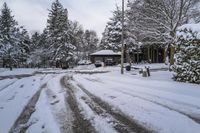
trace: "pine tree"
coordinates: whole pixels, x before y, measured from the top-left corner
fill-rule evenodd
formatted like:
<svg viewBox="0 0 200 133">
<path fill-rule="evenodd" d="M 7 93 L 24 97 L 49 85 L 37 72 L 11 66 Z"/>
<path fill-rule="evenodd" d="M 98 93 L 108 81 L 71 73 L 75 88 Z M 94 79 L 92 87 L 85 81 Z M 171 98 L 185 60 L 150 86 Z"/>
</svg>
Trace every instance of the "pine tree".
<svg viewBox="0 0 200 133">
<path fill-rule="evenodd" d="M 84 43 L 85 48 L 84 46 L 84 51 L 86 54 L 85 53 L 87 59 L 88 57 L 89 59 L 89 55 L 94 52 L 96 52 L 94 51 L 98 48 L 97 47 L 99 40 L 95 31 L 91 30 L 86 30 L 84 34 L 85 44 Z"/>
<path fill-rule="evenodd" d="M 54 61 L 58 60 L 63 62 L 67 62 L 68 60 L 72 59 L 73 54 L 73 50 L 76 48 L 70 43 L 69 38 L 69 27 L 68 14 L 67 9 L 64 9 L 60 2 L 57 0 L 56 1 L 52 3 L 51 9 L 48 17 L 49 17 L 47 21 L 47 35 L 48 33 L 47 41 L 49 48 L 50 58 Z"/>
<path fill-rule="evenodd" d="M 19 66 L 18 64 L 19 68 L 21 65 L 21 67 L 25 66 L 27 62 L 26 63 L 28 56 L 29 58 L 30 52 L 30 48 L 31 40 L 29 36 L 28 32 L 24 27 L 20 27 L 19 30 L 19 37 L 18 37 L 20 42 L 19 43 L 18 48 L 19 46 L 18 56 L 18 60 L 19 64 L 18 62 Z"/>
<path fill-rule="evenodd" d="M 45 44 L 46 43 L 42 43 L 45 42 L 45 38 L 41 38 L 42 34 L 41 36 L 38 32 L 35 32 L 31 37 L 30 53 L 29 55 L 28 62 L 27 62 L 30 67 L 40 67 L 42 63 L 42 57 L 44 56 L 42 56 L 45 52 L 44 53 L 44 48 L 43 48 Z"/>
<path fill-rule="evenodd" d="M 40 34 L 37 32 L 35 32 L 31 37 L 31 49 L 33 50 L 40 47 Z"/>
<path fill-rule="evenodd" d="M 113 16 L 107 24 L 105 29 L 103 35 L 100 46 L 101 49 L 110 49 L 116 51 L 120 51 L 121 47 L 121 43 L 122 27 L 121 19 L 122 17 L 122 13 L 119 8 L 118 6 L 114 12 L 113 11 Z"/>
<path fill-rule="evenodd" d="M 16 26 L 18 26 L 17 22 L 14 20 L 14 16 L 11 15 L 11 11 L 8 7 L 6 3 L 4 3 L 1 11 L 0 20 L 0 45 L 1 43 L 0 50 L 0 56 L 3 60 L 3 65 L 5 66 L 3 67 L 8 66 L 12 69 L 12 66 L 18 62 L 18 60 L 17 60 L 22 52 L 23 52 L 21 48 L 20 47 L 21 40 L 20 39 L 21 35 L 20 34 L 20 29 Z"/>
<path fill-rule="evenodd" d="M 196 33 L 191 30 L 185 29 L 181 31 L 180 32 L 180 36 L 177 43 L 178 46 L 176 54 L 176 61 L 172 68 L 175 73 L 173 77 L 173 79 L 177 81 L 195 83 L 200 84 L 200 38 L 198 38 L 197 33 Z"/>
<path fill-rule="evenodd" d="M 71 44 L 74 46 L 75 46 L 75 54 L 74 58 L 76 63 L 83 57 L 82 52 L 84 48 L 84 42 L 85 44 L 84 37 L 84 30 L 82 26 L 76 21 L 72 22 L 74 21 L 69 21 L 69 29 L 70 39 L 69 39 Z"/>
</svg>

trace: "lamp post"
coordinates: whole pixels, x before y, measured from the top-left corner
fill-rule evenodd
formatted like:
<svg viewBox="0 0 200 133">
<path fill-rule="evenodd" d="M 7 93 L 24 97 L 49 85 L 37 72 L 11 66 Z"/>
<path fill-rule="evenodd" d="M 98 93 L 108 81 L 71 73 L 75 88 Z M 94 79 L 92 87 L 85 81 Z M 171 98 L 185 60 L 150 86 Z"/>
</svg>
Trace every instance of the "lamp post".
<svg viewBox="0 0 200 133">
<path fill-rule="evenodd" d="M 121 49 L 121 74 L 124 74 L 124 0 L 122 0 L 122 31 L 121 44 L 122 42 Z"/>
</svg>

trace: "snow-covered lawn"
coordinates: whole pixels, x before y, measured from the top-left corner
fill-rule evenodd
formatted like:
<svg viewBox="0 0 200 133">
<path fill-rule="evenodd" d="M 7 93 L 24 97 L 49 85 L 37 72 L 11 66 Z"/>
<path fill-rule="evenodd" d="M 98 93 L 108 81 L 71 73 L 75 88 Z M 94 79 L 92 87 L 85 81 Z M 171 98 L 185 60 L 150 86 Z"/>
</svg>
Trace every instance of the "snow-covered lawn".
<svg viewBox="0 0 200 133">
<path fill-rule="evenodd" d="M 27 68 L 13 69 L 11 72 L 10 69 L 5 69 L 1 68 L 0 71 L 0 76 L 4 76 L 17 75 L 28 74 L 32 74 L 36 71 L 39 69 L 27 69 Z"/>
<path fill-rule="evenodd" d="M 169 133 L 186 133 L 191 132 L 196 133 L 200 131 L 200 97 L 200 85 L 174 82 L 171 78 L 173 74 L 167 71 L 161 71 L 153 72 L 151 78 L 144 78 L 140 75 L 135 75 L 135 72 L 126 73 L 125 75 L 119 75 L 119 68 L 114 68 L 112 72 L 106 74 L 86 75 L 80 74 L 74 75 L 75 84 L 77 84 L 77 88 L 81 85 L 87 90 L 96 96 L 97 96 L 111 105 L 117 110 L 119 110 L 133 119 L 139 122 L 140 124 L 145 126 L 158 132 Z"/>
<path fill-rule="evenodd" d="M 169 66 L 162 63 L 155 63 L 153 64 L 134 64 L 133 63 L 132 68 L 142 68 L 149 67 L 151 69 L 168 69 L 169 67 Z"/>
</svg>

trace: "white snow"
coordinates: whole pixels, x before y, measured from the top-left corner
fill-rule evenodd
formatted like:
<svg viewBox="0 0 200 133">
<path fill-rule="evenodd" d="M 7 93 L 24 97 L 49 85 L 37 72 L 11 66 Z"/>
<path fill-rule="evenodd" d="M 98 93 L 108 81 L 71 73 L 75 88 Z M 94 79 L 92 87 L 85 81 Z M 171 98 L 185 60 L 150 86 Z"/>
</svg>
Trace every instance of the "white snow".
<svg viewBox="0 0 200 133">
<path fill-rule="evenodd" d="M 55 77 L 51 79 L 47 82 L 47 86 L 44 88 L 38 101 L 36 107 L 36 112 L 33 113 L 29 121 L 29 123 L 35 123 L 28 128 L 27 133 L 37 133 L 41 132 L 56 133 L 60 133 L 62 128 L 65 128 L 65 132 L 68 128 L 68 132 L 71 132 L 71 123 L 70 121 L 72 120 L 71 111 L 67 105 L 65 101 L 66 94 L 62 87 L 60 83 L 61 78 L 65 75 L 62 74 L 60 75 L 55 75 Z M 65 124 L 70 124 L 66 127 L 63 127 L 61 126 Z"/>
<path fill-rule="evenodd" d="M 29 123 L 33 123 L 27 130 L 26 132 L 29 133 L 37 133 L 41 132 L 56 133 L 60 133 L 60 131 L 59 127 L 55 121 L 54 116 L 52 114 L 50 107 L 48 105 L 48 100 L 46 95 L 45 90 L 42 90 L 40 97 L 36 106 L 36 112 L 34 112 L 29 121 Z"/>
<path fill-rule="evenodd" d="M 0 92 L 0 131 L 1 133 L 5 133 L 9 131 L 10 127 L 11 128 L 15 121 L 19 116 L 22 111 L 27 104 L 30 99 L 38 90 L 40 88 L 41 82 L 40 82 L 42 77 L 40 76 L 34 76 L 32 77 L 21 79 L 17 81 L 13 84 L 4 89 Z M 6 82 L 10 82 L 9 78 L 8 81 L 4 80 Z"/>
<path fill-rule="evenodd" d="M 116 53 L 111 50 L 102 50 L 100 51 L 99 51 L 95 53 L 91 54 L 92 55 L 122 55 L 120 53 Z"/>
<path fill-rule="evenodd" d="M 193 32 L 195 32 L 197 34 L 197 38 L 200 39 L 200 23 L 196 23 L 198 24 L 186 24 L 179 27 L 178 30 L 177 35 L 179 36 L 184 35 L 182 36 L 187 37 L 189 35 L 191 34 L 180 32 L 180 31 L 185 29 L 190 30 Z"/>
<path fill-rule="evenodd" d="M 156 63 L 152 64 L 133 64 L 132 67 L 135 68 L 142 68 L 149 67 L 151 69 L 165 69 L 169 68 L 169 66 L 164 64 L 165 63 Z"/>
<path fill-rule="evenodd" d="M 121 111 L 140 123 L 158 132 L 165 133 L 186 133 L 190 132 L 197 133 L 200 129 L 200 124 L 199 124 L 187 116 L 191 116 L 200 119 L 200 89 L 199 85 L 183 83 L 176 82 L 171 79 L 172 73 L 165 71 L 152 72 L 152 77 L 148 78 L 144 78 L 139 75 L 132 75 L 132 72 L 121 75 L 119 73 L 120 71 L 115 68 L 115 71 L 110 71 L 112 72 L 106 74 L 86 75 L 77 74 L 73 76 L 77 84 L 81 84 L 86 89 L 103 100 L 107 102 L 111 105 L 116 109 Z"/>
<path fill-rule="evenodd" d="M 86 118 L 88 119 L 99 133 L 116 133 L 115 129 L 112 127 L 109 121 L 111 121 L 110 118 L 105 119 L 105 118 L 101 116 L 96 114 L 86 103 L 83 99 L 83 97 L 89 98 L 89 100 L 91 100 L 86 94 L 81 91 L 81 89 L 78 89 L 78 86 L 77 89 L 75 92 L 76 99 L 82 111 L 82 113 L 85 117 Z M 75 86 L 76 86 L 76 84 L 72 84 Z"/>
<path fill-rule="evenodd" d="M 168 68 L 168 66 L 161 64 L 141 64 L 137 65 L 134 65 L 135 68 L 143 68 L 148 65 L 151 69 L 156 69 L 156 71 L 151 72 L 151 77 L 145 78 L 138 74 L 138 70 L 133 70 L 129 72 L 125 71 L 125 75 L 120 75 L 120 67 L 107 67 L 95 68 L 91 65 L 87 65 L 83 67 L 78 67 L 73 70 L 47 69 L 39 70 L 42 72 L 46 72 L 48 73 L 20 79 L 8 79 L 0 80 L 0 133 L 8 132 L 31 98 L 41 87 L 44 83 L 48 83 L 43 89 L 36 105 L 36 111 L 31 116 L 27 124 L 31 124 L 30 125 L 26 132 L 29 133 L 42 132 L 57 133 L 62 132 L 63 123 L 68 123 L 67 127 L 69 132 L 72 131 L 71 124 L 72 117 L 70 109 L 66 102 L 66 98 L 67 94 L 60 82 L 61 78 L 65 75 L 72 75 L 74 80 L 71 81 L 72 85 L 75 86 L 74 94 L 81 110 L 83 115 L 89 120 L 98 132 L 102 133 L 107 132 L 111 133 L 116 132 L 112 124 L 112 118 L 99 115 L 94 112 L 83 98 L 84 97 L 92 101 L 82 90 L 79 85 L 83 86 L 88 91 L 111 105 L 114 110 L 120 111 L 128 116 L 140 124 L 157 132 L 162 133 L 198 133 L 200 130 L 200 124 L 193 119 L 194 118 L 200 120 L 200 86 L 195 84 L 183 83 L 176 82 L 171 79 L 173 73 L 166 71 L 161 71 L 158 69 Z M 17 69 L 12 72 L 8 71 L 8 73 L 4 72 L 6 69 L 1 69 L 0 75 L 30 74 L 34 72 L 34 69 Z M 93 74 L 82 74 L 74 73 L 75 71 L 86 72 L 107 72 L 109 73 Z M 57 74 L 51 74 L 51 72 L 55 72 Z"/>
<path fill-rule="evenodd" d="M 11 71 L 8 69 L 0 69 L 3 71 L 0 71 L 0 76 L 6 76 L 15 75 L 28 74 L 32 74 L 39 69 L 32 69 L 28 68 L 30 69 L 26 68 L 17 68 L 19 69 L 14 69 Z"/>
<path fill-rule="evenodd" d="M 0 80 L 0 92 L 8 87 L 14 83 L 17 79 L 8 79 L 4 80 Z"/>
</svg>

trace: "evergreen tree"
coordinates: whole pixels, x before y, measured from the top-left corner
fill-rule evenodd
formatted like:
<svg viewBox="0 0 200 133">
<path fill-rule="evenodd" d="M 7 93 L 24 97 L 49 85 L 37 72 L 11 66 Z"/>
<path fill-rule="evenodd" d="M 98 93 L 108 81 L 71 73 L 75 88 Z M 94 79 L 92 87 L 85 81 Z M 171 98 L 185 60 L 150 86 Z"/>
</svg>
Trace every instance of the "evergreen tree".
<svg viewBox="0 0 200 133">
<path fill-rule="evenodd" d="M 49 46 L 49 51 L 50 57 L 53 61 L 57 60 L 61 61 L 66 62 L 70 59 L 72 59 L 73 54 L 73 50 L 76 48 L 70 43 L 69 38 L 70 38 L 69 33 L 69 27 L 68 14 L 67 9 L 64 9 L 60 2 L 57 0 L 56 1 L 52 3 L 51 9 L 48 17 L 49 17 L 47 21 L 47 42 Z"/>
<path fill-rule="evenodd" d="M 14 20 L 14 16 L 11 15 L 11 11 L 8 7 L 6 3 L 4 3 L 1 11 L 0 20 L 0 46 L 0 56 L 3 60 L 3 66 L 9 66 L 12 70 L 12 66 L 17 64 L 19 57 L 24 51 L 23 52 L 23 47 L 20 47 L 25 43 L 21 40 L 22 38 L 22 34 L 20 33 L 20 29 L 17 27 L 18 25 L 16 21 Z"/>
<path fill-rule="evenodd" d="M 43 45 L 45 45 L 45 43 L 41 43 L 41 41 L 45 42 L 44 41 L 41 37 L 43 35 L 41 35 L 37 32 L 35 32 L 31 37 L 30 53 L 28 60 L 28 65 L 31 67 L 40 67 L 40 66 L 42 63 L 42 55 L 44 54 L 44 50 Z"/>
<path fill-rule="evenodd" d="M 178 46 L 176 54 L 176 61 L 172 68 L 175 73 L 173 77 L 174 79 L 174 80 L 178 81 L 194 83 L 200 84 L 200 41 L 199 34 L 197 37 L 197 33 L 196 33 L 191 30 L 185 29 L 180 32 L 180 36 L 177 43 Z"/>
<path fill-rule="evenodd" d="M 37 32 L 34 33 L 31 38 L 31 48 L 30 48 L 31 50 L 29 58 L 28 63 L 31 67 L 50 67 L 48 60 L 50 59 L 49 56 L 51 53 L 48 48 L 49 48 L 48 41 L 47 43 L 48 35 L 47 31 L 48 30 L 44 29 L 42 34 L 41 34 Z"/>
<path fill-rule="evenodd" d="M 84 43 L 84 31 L 82 27 L 77 21 L 73 22 L 74 21 L 69 21 L 69 25 L 70 31 L 69 29 L 70 38 L 71 39 L 69 39 L 72 45 L 75 46 L 75 59 L 77 63 L 82 57 L 82 53 L 84 46 L 83 47 Z"/>
<path fill-rule="evenodd" d="M 35 32 L 31 37 L 31 49 L 33 50 L 40 47 L 40 34 L 37 32 Z"/>
<path fill-rule="evenodd" d="M 22 67 L 26 65 L 26 63 L 27 59 L 30 54 L 30 48 L 31 40 L 29 36 L 28 32 L 24 27 L 20 27 L 19 30 L 19 37 L 18 37 L 20 42 L 18 46 L 19 48 L 18 55 L 19 65 L 17 66 Z"/>
<path fill-rule="evenodd" d="M 84 49 L 84 50 L 86 58 L 88 58 L 90 54 L 94 52 L 97 48 L 97 47 L 99 40 L 95 31 L 91 30 L 86 30 L 84 34 L 84 40 L 85 38 L 84 42 L 85 40 Z"/>
<path fill-rule="evenodd" d="M 121 19 L 122 17 L 122 13 L 119 8 L 118 6 L 114 12 L 113 11 L 113 16 L 107 24 L 105 29 L 103 33 L 103 35 L 100 46 L 101 49 L 110 49 L 116 51 L 120 51 L 121 47 L 121 43 L 122 27 Z"/>
</svg>

